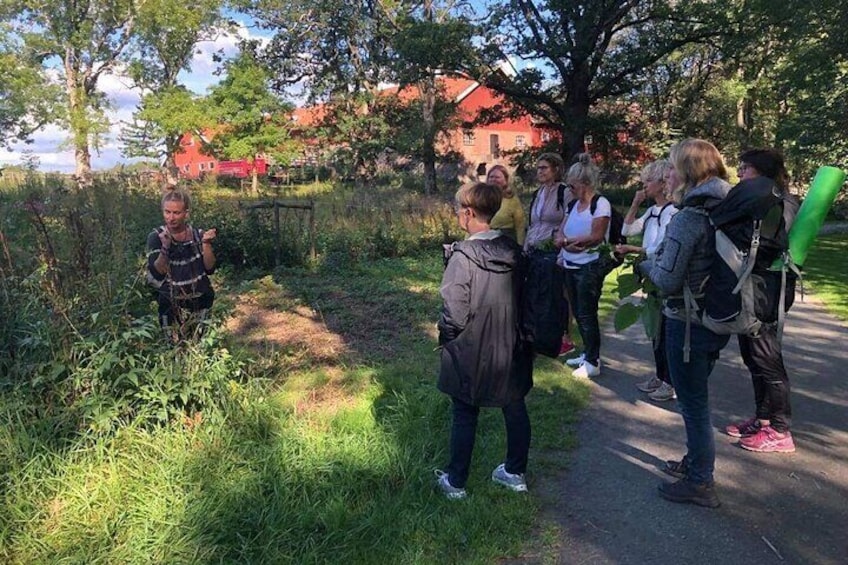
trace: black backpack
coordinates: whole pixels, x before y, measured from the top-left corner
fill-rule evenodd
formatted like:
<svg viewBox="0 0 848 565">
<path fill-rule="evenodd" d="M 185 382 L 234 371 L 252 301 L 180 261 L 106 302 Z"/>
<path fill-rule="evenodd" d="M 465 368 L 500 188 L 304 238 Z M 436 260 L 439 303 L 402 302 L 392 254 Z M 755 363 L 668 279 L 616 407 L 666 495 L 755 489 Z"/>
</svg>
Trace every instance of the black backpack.
<svg viewBox="0 0 848 565">
<path fill-rule="evenodd" d="M 524 256 L 521 265 L 523 282 L 520 295 L 520 334 L 523 341 L 532 347 L 533 352 L 556 359 L 559 354 L 568 319 L 568 305 L 563 293 L 565 273 L 563 269 L 557 265 L 555 255 L 538 251 L 534 251 Z"/>
<path fill-rule="evenodd" d="M 617 209 L 610 204 L 611 211 L 610 222 L 607 235 L 606 240 L 610 245 L 627 244 L 627 239 L 622 234 L 624 223 L 624 217 Z M 594 215 L 597 208 L 597 203 L 602 196 L 597 194 L 591 199 L 590 210 L 590 214 Z M 571 213 L 577 202 L 576 198 L 570 202 L 567 209 L 567 213 Z"/>
<path fill-rule="evenodd" d="M 787 279 L 797 272 L 788 255 L 787 217 L 793 218 L 798 205 L 789 196 L 784 194 L 769 180 L 762 176 L 738 184 L 719 205 L 709 213 L 710 221 L 715 228 L 716 256 L 704 289 L 705 301 L 702 319 L 704 325 L 717 334 L 755 335 L 763 322 L 770 322 L 775 309 L 780 331 L 787 302 Z M 772 292 L 766 290 L 768 278 L 776 278 L 781 281 L 777 290 L 780 301 L 779 305 L 772 304 Z M 769 269 L 776 259 L 780 266 L 773 270 Z M 790 280 L 790 286 L 794 291 L 794 281 Z M 788 301 L 790 305 L 793 297 L 789 296 Z"/>
</svg>

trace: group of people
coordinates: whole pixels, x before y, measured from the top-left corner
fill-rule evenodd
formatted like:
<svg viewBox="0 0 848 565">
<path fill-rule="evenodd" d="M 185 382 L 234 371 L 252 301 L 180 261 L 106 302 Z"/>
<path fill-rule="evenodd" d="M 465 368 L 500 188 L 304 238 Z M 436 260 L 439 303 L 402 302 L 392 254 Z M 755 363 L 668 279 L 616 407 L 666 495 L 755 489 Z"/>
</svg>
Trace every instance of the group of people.
<svg viewBox="0 0 848 565">
<path fill-rule="evenodd" d="M 738 335 L 740 351 L 754 383 L 755 416 L 727 426 L 724 432 L 739 439 L 740 447 L 757 452 L 794 452 L 790 426 L 789 380 L 783 363 L 778 325 L 781 305 L 788 310 L 794 295 L 794 279 L 782 285 L 782 274 L 769 269 L 787 248 L 786 236 L 799 205 L 788 192 L 788 178 L 781 154 L 768 148 L 748 151 L 739 156 L 739 184 L 731 187 L 723 157 L 711 142 L 688 138 L 673 146 L 668 159 L 650 163 L 640 173 L 644 189 L 637 191 L 624 219 L 623 235 L 643 234 L 641 245 L 617 244 L 616 254 L 638 254 L 638 271 L 652 282 L 664 305 L 661 326 L 652 344 L 657 373 L 636 386 L 658 402 L 677 399 L 687 434 L 687 452 L 682 458 L 668 461 L 662 470 L 679 480 L 660 484 L 659 495 L 669 500 L 716 508 L 720 504 L 713 479 L 715 452 L 707 379 L 729 338 L 703 326 L 698 313 L 703 307 L 705 284 L 716 256 L 715 231 L 709 215 L 721 214 L 731 227 L 750 236 L 751 219 L 734 204 L 733 194 L 775 199 L 781 206 L 776 219 L 763 227 L 763 242 L 753 272 L 766 303 L 758 313 L 764 323 L 756 335 Z M 448 498 L 464 498 L 480 407 L 501 407 L 507 431 L 507 459 L 493 470 L 491 480 L 515 491 L 527 491 L 525 476 L 530 442 L 530 423 L 524 398 L 532 386 L 533 351 L 521 338 L 518 323 L 522 254 L 544 254 L 565 270 L 565 294 L 583 342 L 583 353 L 567 362 L 576 378 L 597 377 L 601 371 L 598 305 L 606 271 L 597 247 L 609 238 L 611 203 L 599 194 L 600 172 L 589 156 L 581 153 L 567 170 L 559 154 L 543 154 L 536 163 L 539 186 L 531 201 L 525 234 L 525 217 L 514 193 L 507 191 L 509 175 L 503 167 L 492 167 L 486 182 L 463 187 L 455 195 L 459 225 L 469 236 L 451 246 L 440 290 L 444 302 L 438 326 L 441 360 L 438 388 L 453 398 L 449 464 L 437 472 L 437 486 Z M 640 217 L 639 208 L 649 198 L 653 203 Z M 562 352 L 573 348 L 565 335 Z M 693 297 L 697 306 L 685 305 L 685 297 Z"/>
</svg>

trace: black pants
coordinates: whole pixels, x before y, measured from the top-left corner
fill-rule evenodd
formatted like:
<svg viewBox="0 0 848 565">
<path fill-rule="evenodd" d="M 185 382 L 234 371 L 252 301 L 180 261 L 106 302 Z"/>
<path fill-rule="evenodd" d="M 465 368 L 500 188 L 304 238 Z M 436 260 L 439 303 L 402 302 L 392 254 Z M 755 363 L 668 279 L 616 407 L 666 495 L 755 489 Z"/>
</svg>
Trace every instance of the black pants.
<svg viewBox="0 0 848 565">
<path fill-rule="evenodd" d="M 450 443 L 450 462 L 446 468 L 452 487 L 465 488 L 468 477 L 476 435 L 476 431 L 480 407 L 466 403 L 453 396 L 453 418 Z M 505 466 L 507 472 L 515 474 L 523 474 L 526 470 L 528 458 L 531 433 L 530 423 L 524 399 L 522 398 L 502 408 L 507 436 L 507 450 Z"/>
<path fill-rule="evenodd" d="M 776 323 L 764 324 L 756 337 L 739 335 L 738 339 L 740 350 L 744 363 L 751 373 L 755 397 L 757 419 L 770 420 L 772 428 L 780 432 L 787 432 L 791 427 L 790 384 L 783 360 L 781 344 L 778 339 Z"/>
<path fill-rule="evenodd" d="M 656 367 L 656 375 L 661 381 L 670 385 L 672 384 L 668 366 L 665 343 L 666 341 L 665 335 L 666 319 L 664 315 L 660 314 L 660 324 L 658 336 L 653 340 L 653 349 Z"/>
<path fill-rule="evenodd" d="M 585 359 L 594 365 L 598 365 L 600 353 L 601 339 L 598 310 L 604 278 L 599 261 L 595 261 L 575 268 L 566 268 L 566 285 L 571 306 L 580 333 L 583 340 Z"/>
<path fill-rule="evenodd" d="M 186 322 L 183 315 L 181 315 L 181 309 L 194 314 L 199 313 L 205 313 L 213 304 L 215 295 L 213 290 L 210 292 L 189 300 L 178 300 L 172 301 L 171 296 L 169 292 L 157 292 L 158 311 L 160 326 L 164 328 L 180 325 Z"/>
</svg>

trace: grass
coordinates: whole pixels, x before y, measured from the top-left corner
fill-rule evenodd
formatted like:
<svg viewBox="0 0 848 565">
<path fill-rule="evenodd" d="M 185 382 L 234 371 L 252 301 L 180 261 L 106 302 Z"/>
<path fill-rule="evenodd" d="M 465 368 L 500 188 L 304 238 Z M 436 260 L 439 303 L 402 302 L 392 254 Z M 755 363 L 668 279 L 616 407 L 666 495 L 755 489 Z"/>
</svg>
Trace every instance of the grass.
<svg viewBox="0 0 848 565">
<path fill-rule="evenodd" d="M 848 267 L 848 234 L 840 234 L 818 238 L 809 253 L 804 268 L 804 281 L 826 305 L 829 311 L 842 320 L 848 321 Z"/>
<path fill-rule="evenodd" d="M 376 260 L 367 264 L 278 271 L 273 279 L 246 283 L 238 291 L 270 306 L 308 306 L 329 332 L 341 337 L 346 349 L 337 356 L 287 365 L 288 348 L 278 343 L 244 344 L 234 334 L 232 347 L 250 347 L 266 366 L 279 367 L 272 387 L 231 383 L 221 411 L 152 431 L 127 427 L 105 441 L 83 438 L 60 446 L 15 417 L 14 398 L 0 398 L 0 455 L 4 481 L 0 490 L 0 561 L 10 563 L 375 563 L 490 563 L 502 557 L 523 555 L 530 532 L 537 528 L 537 495 L 519 496 L 495 487 L 487 478 L 506 448 L 500 412 L 483 411 L 466 502 L 446 501 L 432 490 L 432 469 L 446 463 L 449 426 L 449 401 L 435 389 L 437 362 L 433 325 L 437 316 L 441 258 L 434 256 Z M 573 424 L 588 397 L 588 386 L 564 376 L 560 364 L 543 358 L 535 371 L 536 386 L 528 399 L 534 435 L 530 478 L 565 463 L 558 455 L 574 446 Z"/>
</svg>

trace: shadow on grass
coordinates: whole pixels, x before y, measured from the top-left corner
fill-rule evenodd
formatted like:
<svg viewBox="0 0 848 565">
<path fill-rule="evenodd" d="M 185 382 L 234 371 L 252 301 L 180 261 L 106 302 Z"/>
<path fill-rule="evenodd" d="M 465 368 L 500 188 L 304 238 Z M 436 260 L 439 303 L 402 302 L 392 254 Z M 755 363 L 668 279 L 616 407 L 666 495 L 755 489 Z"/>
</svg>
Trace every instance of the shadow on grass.
<svg viewBox="0 0 848 565">
<path fill-rule="evenodd" d="M 341 337 L 347 350 L 337 366 L 312 368 L 328 376 L 314 381 L 307 370 L 280 375 L 277 391 L 262 405 L 229 410 L 225 437 L 198 449 L 187 468 L 187 483 L 193 487 L 180 527 L 173 531 L 189 535 L 181 542 L 179 536 L 167 545 L 202 562 L 433 562 L 490 562 L 505 555 L 520 555 L 536 522 L 537 495 L 523 496 L 501 490 L 489 480 L 489 473 L 500 461 L 506 446 L 500 411 L 482 411 L 469 488 L 470 498 L 457 504 L 435 493 L 432 470 L 446 463 L 450 421 L 449 400 L 435 388 L 438 365 L 434 329 L 440 306 L 438 290 L 442 270 L 440 258 L 415 257 L 374 261 L 365 265 L 280 272 L 275 281 L 288 298 L 311 308 L 331 333 Z M 537 373 L 537 384 L 528 401 L 534 433 L 531 467 L 542 448 L 564 451 L 574 445 L 571 427 L 586 399 L 586 386 L 561 376 L 561 365 L 543 360 Z M 341 388 L 331 402 L 299 402 L 311 385 Z M 558 464 L 549 458 L 537 468 Z"/>
</svg>

